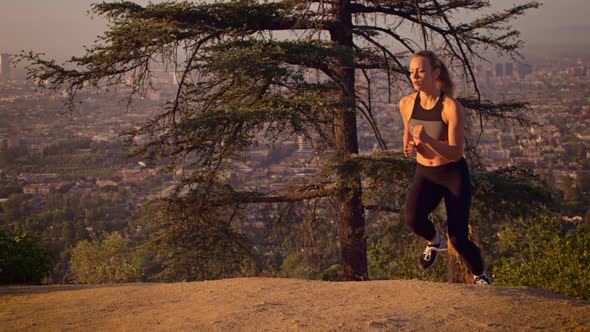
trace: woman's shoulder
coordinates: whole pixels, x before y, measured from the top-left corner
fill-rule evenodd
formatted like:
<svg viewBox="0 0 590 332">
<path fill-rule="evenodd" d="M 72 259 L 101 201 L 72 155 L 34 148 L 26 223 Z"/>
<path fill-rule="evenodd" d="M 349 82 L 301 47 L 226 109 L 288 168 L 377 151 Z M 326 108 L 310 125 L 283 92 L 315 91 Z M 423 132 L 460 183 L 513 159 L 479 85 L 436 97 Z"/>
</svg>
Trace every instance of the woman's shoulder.
<svg viewBox="0 0 590 332">
<path fill-rule="evenodd" d="M 443 104 L 443 111 L 459 111 L 463 110 L 463 107 L 459 100 L 451 96 L 449 96 L 445 94 L 442 102 Z"/>
<path fill-rule="evenodd" d="M 463 117 L 464 109 L 461 103 L 456 99 L 450 96 L 445 95 L 443 102 L 442 114 L 443 122 L 448 123 L 450 119 L 459 119 Z"/>
<path fill-rule="evenodd" d="M 400 99 L 400 106 L 404 106 L 413 105 L 416 99 L 418 92 L 417 92 L 404 96 Z"/>
<path fill-rule="evenodd" d="M 463 112 L 463 105 L 456 99 L 452 97 L 445 94 L 445 97 L 442 102 L 443 106 L 443 114 L 447 113 L 456 113 Z"/>
</svg>

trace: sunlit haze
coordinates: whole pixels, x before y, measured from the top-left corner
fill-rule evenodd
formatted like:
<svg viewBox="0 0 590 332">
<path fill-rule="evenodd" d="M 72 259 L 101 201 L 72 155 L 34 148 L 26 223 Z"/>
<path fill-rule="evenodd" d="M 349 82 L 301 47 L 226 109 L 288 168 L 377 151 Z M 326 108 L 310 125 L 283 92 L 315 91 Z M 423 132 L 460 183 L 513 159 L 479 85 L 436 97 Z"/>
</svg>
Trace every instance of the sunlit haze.
<svg viewBox="0 0 590 332">
<path fill-rule="evenodd" d="M 106 25 L 104 20 L 98 17 L 92 17 L 86 13 L 97 0 L 0 0 L 0 52 L 15 53 L 21 50 L 31 50 L 47 53 L 49 57 L 65 58 L 82 53 L 84 45 L 90 45 L 104 30 Z M 584 32 L 590 31 L 590 22 L 586 19 L 590 9 L 590 1 L 584 0 L 545 1 L 540 9 L 530 11 L 524 16 L 513 22 L 514 26 L 520 29 L 528 50 L 537 51 L 566 51 L 578 52 L 589 49 L 590 43 Z M 506 0 L 493 0 L 495 10 L 509 7 L 516 3 L 522 3 L 526 1 Z M 148 1 L 135 1 L 145 5 Z"/>
</svg>

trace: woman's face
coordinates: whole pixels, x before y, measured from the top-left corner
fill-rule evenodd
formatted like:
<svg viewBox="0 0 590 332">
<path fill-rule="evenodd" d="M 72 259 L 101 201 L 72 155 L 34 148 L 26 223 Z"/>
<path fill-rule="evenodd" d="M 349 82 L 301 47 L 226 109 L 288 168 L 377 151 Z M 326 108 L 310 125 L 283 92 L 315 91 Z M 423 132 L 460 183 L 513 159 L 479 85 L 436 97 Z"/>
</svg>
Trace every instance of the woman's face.
<svg viewBox="0 0 590 332">
<path fill-rule="evenodd" d="M 433 70 L 428 59 L 424 57 L 420 56 L 414 56 L 410 63 L 410 75 L 413 85 L 416 90 L 425 90 L 429 91 L 434 89 L 436 86 L 436 80 L 440 73 L 440 69 Z"/>
</svg>

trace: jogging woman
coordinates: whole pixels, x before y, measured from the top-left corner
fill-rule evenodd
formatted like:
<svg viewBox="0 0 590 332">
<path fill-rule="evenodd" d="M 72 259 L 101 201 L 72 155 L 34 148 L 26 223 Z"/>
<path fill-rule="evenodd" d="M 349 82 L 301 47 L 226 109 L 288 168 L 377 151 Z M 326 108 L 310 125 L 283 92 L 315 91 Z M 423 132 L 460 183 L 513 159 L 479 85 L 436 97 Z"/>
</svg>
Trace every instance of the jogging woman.
<svg viewBox="0 0 590 332">
<path fill-rule="evenodd" d="M 403 145 L 405 156 L 412 156 L 415 150 L 417 165 L 412 187 L 408 193 L 405 209 L 405 222 L 415 233 L 429 241 L 420 259 L 421 266 L 426 269 L 434 263 L 438 252 L 447 249 L 446 240 L 435 229 L 434 225 L 428 218 L 429 213 L 433 211 L 444 197 L 447 214 L 447 230 L 451 243 L 473 275 L 475 283 L 481 285 L 492 285 L 491 281 L 485 273 L 480 249 L 468 237 L 468 223 L 471 198 L 471 187 L 468 166 L 463 156 L 464 136 L 464 113 L 462 105 L 453 98 L 453 83 L 446 67 L 432 51 L 421 51 L 413 55 L 410 64 L 410 73 L 413 86 L 417 92 L 403 97 L 400 102 L 400 110 L 404 123 Z"/>
</svg>

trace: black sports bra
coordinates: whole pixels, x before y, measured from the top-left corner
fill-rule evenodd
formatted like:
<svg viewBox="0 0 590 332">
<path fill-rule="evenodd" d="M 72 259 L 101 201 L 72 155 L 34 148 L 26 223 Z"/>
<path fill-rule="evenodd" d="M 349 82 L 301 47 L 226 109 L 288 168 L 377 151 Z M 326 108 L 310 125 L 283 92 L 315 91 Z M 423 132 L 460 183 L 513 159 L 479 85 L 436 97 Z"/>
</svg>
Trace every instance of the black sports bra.
<svg viewBox="0 0 590 332">
<path fill-rule="evenodd" d="M 409 123 L 409 126 L 423 125 L 425 131 L 429 136 L 441 141 L 445 141 L 448 140 L 448 125 L 442 120 L 442 116 L 444 93 L 442 92 L 435 106 L 429 110 L 425 110 L 420 103 L 420 93 L 418 92 L 416 96 L 412 112 Z"/>
</svg>

